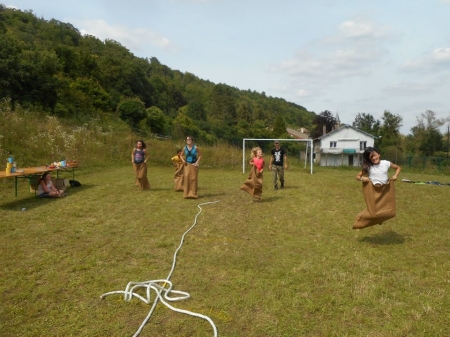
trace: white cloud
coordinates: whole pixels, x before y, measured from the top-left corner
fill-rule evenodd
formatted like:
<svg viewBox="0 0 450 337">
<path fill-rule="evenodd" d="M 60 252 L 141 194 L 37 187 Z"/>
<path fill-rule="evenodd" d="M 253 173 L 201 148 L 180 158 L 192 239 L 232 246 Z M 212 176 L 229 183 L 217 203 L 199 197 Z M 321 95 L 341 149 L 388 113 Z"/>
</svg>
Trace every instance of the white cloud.
<svg viewBox="0 0 450 337">
<path fill-rule="evenodd" d="M 383 88 L 383 92 L 384 91 L 394 96 L 415 96 L 429 93 L 433 91 L 434 85 L 430 83 L 421 82 L 417 82 L 410 81 L 412 82 L 398 82 Z"/>
<path fill-rule="evenodd" d="M 446 48 L 440 48 L 433 50 L 432 55 L 433 60 L 434 60 L 437 62 L 442 62 L 449 63 L 450 61 L 450 47 Z"/>
<path fill-rule="evenodd" d="M 405 72 L 427 71 L 432 70 L 448 71 L 450 68 L 450 47 L 443 48 L 438 48 L 423 56 L 423 57 L 416 60 L 411 60 L 405 61 L 403 65 L 400 66 L 400 71 Z"/>
<path fill-rule="evenodd" d="M 303 52 L 298 53 L 295 58 L 282 62 L 277 69 L 287 73 L 293 77 L 319 77 L 336 78 L 349 77 L 361 75 L 367 75 L 368 69 L 366 69 L 366 65 L 377 59 L 377 55 L 366 51 L 360 51 L 353 49 L 340 49 L 329 53 L 325 53 L 321 55 L 309 55 Z"/>
<path fill-rule="evenodd" d="M 163 50 L 174 51 L 176 48 L 169 39 L 163 36 L 159 33 L 153 30 L 138 28 L 132 28 L 121 25 L 116 25 L 112 26 L 103 20 L 82 20 L 84 21 L 71 20 L 77 22 L 77 26 L 83 27 L 79 30 L 83 34 L 87 34 L 95 36 L 103 40 L 110 39 L 117 41 L 131 50 L 136 51 L 143 51 L 148 44 Z"/>
<path fill-rule="evenodd" d="M 383 59 L 389 55 L 383 45 L 388 35 L 386 28 L 366 20 L 348 20 L 339 25 L 336 29 L 336 33 L 314 42 L 304 47 L 292 57 L 270 68 L 269 71 L 286 75 L 291 87 L 296 88 L 296 96 L 305 97 L 310 97 L 322 94 L 328 89 L 336 86 L 349 78 L 362 77 L 370 77 Z"/>
<path fill-rule="evenodd" d="M 311 92 L 310 92 L 307 90 L 301 89 L 297 91 L 296 96 L 299 97 L 307 97 L 311 96 Z"/>
<path fill-rule="evenodd" d="M 322 38 L 319 42 L 324 45 L 329 44 L 354 44 L 363 45 L 361 44 L 373 45 L 381 43 L 391 38 L 389 28 L 388 26 L 377 24 L 369 20 L 358 18 L 357 19 L 344 21 L 338 26 L 335 34 Z"/>
<path fill-rule="evenodd" d="M 381 26 L 376 26 L 373 22 L 361 20 L 351 20 L 343 22 L 339 27 L 339 30 L 342 36 L 346 38 L 382 38 L 386 36 L 387 27 Z"/>
</svg>

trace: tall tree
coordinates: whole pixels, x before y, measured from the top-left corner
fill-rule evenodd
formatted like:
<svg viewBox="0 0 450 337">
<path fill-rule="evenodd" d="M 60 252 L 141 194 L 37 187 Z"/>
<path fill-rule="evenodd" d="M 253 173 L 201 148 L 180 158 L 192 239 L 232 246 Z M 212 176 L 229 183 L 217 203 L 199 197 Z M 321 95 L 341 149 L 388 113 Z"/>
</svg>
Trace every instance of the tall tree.
<svg viewBox="0 0 450 337">
<path fill-rule="evenodd" d="M 133 99 L 127 99 L 121 102 L 118 106 L 117 110 L 121 119 L 127 121 L 132 127 L 136 127 L 140 121 L 144 119 L 146 115 L 145 107 L 142 101 L 137 98 Z"/>
<path fill-rule="evenodd" d="M 315 128 L 312 132 L 312 137 L 315 138 L 319 137 L 323 135 L 325 129 L 325 133 L 332 131 L 336 123 L 336 119 L 335 118 L 330 111 L 326 110 L 325 110 L 315 117 L 313 124 L 315 124 Z"/>
<path fill-rule="evenodd" d="M 20 57 L 21 51 L 18 44 L 15 39 L 0 31 L 0 100 L 6 98 L 10 98 L 13 106 L 16 100 L 19 99 L 21 90 L 20 79 Z"/>
<path fill-rule="evenodd" d="M 398 147 L 401 145 L 401 141 L 400 128 L 402 125 L 403 118 L 399 115 L 395 115 L 386 109 L 383 114 L 382 119 L 383 123 L 380 129 L 381 142 L 380 143 L 382 148 L 386 148 L 392 146 Z"/>
<path fill-rule="evenodd" d="M 286 126 L 284 120 L 278 113 L 274 123 L 273 130 L 273 134 L 275 138 L 280 137 L 286 133 Z"/>
<path fill-rule="evenodd" d="M 378 136 L 379 131 L 380 127 L 380 121 L 375 119 L 371 114 L 362 113 L 358 113 L 353 122 L 352 125 L 357 128 L 361 130 L 376 136 Z"/>
<path fill-rule="evenodd" d="M 425 113 L 421 113 L 417 118 L 416 134 L 419 136 L 419 148 L 423 156 L 431 156 L 437 151 L 441 151 L 443 144 L 443 137 L 439 129 L 445 122 L 445 120 L 436 118 L 436 113 L 431 110 L 426 110 Z"/>
<path fill-rule="evenodd" d="M 250 123 L 252 122 L 252 117 L 253 113 L 252 111 L 250 102 L 246 101 L 242 102 L 240 102 L 237 108 L 236 115 L 237 113 L 237 118 L 238 122 L 240 120 Z"/>
<path fill-rule="evenodd" d="M 151 107 L 147 109 L 146 110 L 147 115 L 146 119 L 146 123 L 153 133 L 162 134 L 166 135 L 166 131 L 167 127 L 166 117 L 162 111 L 157 107 Z"/>
<path fill-rule="evenodd" d="M 205 107 L 202 101 L 198 100 L 195 100 L 188 104 L 187 111 L 187 115 L 192 119 L 198 121 L 206 121 L 207 117 Z"/>
<path fill-rule="evenodd" d="M 236 101 L 232 91 L 230 87 L 224 84 L 219 84 L 214 86 L 213 93 L 212 93 L 210 110 L 211 116 L 225 122 L 229 125 L 235 124 L 236 120 Z"/>
</svg>

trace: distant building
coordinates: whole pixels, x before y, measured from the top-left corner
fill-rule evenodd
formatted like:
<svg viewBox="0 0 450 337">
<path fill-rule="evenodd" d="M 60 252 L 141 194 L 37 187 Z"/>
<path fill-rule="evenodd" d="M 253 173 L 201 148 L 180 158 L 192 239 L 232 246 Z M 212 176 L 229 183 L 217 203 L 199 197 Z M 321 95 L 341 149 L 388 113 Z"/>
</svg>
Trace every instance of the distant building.
<svg viewBox="0 0 450 337">
<path fill-rule="evenodd" d="M 368 133 L 349 125 L 345 125 L 340 128 L 338 124 L 336 129 L 313 140 L 315 162 L 320 164 L 320 166 L 360 166 L 362 161 L 362 154 L 367 147 L 374 147 L 374 142 L 376 137 Z"/>
</svg>

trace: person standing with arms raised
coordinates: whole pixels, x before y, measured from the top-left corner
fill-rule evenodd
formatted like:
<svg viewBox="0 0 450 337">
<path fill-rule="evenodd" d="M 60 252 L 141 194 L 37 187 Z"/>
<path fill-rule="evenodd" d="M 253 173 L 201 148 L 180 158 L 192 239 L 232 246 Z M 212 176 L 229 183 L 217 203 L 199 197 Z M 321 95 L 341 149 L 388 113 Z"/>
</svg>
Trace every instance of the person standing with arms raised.
<svg viewBox="0 0 450 337">
<path fill-rule="evenodd" d="M 183 186 L 183 198 L 189 198 L 196 199 L 198 198 L 197 194 L 198 184 L 198 177 L 199 163 L 202 157 L 200 150 L 194 143 L 194 138 L 191 136 L 186 136 L 186 145 L 183 150 L 184 150 L 184 154 L 186 165 L 184 169 Z"/>
<path fill-rule="evenodd" d="M 280 188 L 284 188 L 284 181 L 285 183 L 284 174 L 284 170 L 288 168 L 287 155 L 284 148 L 280 147 L 279 141 L 275 141 L 274 144 L 275 147 L 271 150 L 271 157 L 269 165 L 269 170 L 272 170 L 273 175 L 273 179 L 274 189 L 278 191 L 278 177 L 280 181 Z"/>
</svg>

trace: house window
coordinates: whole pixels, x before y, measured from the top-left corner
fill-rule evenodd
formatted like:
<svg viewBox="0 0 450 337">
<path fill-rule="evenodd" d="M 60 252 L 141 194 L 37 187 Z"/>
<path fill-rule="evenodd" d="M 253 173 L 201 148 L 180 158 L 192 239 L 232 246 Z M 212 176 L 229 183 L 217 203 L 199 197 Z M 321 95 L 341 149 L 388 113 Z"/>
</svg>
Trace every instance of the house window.
<svg viewBox="0 0 450 337">
<path fill-rule="evenodd" d="M 335 141 L 330 141 L 330 148 L 336 148 L 337 144 L 337 142 Z"/>
<path fill-rule="evenodd" d="M 366 149 L 367 147 L 367 142 L 365 141 L 360 141 L 360 150 L 362 151 Z"/>
</svg>

